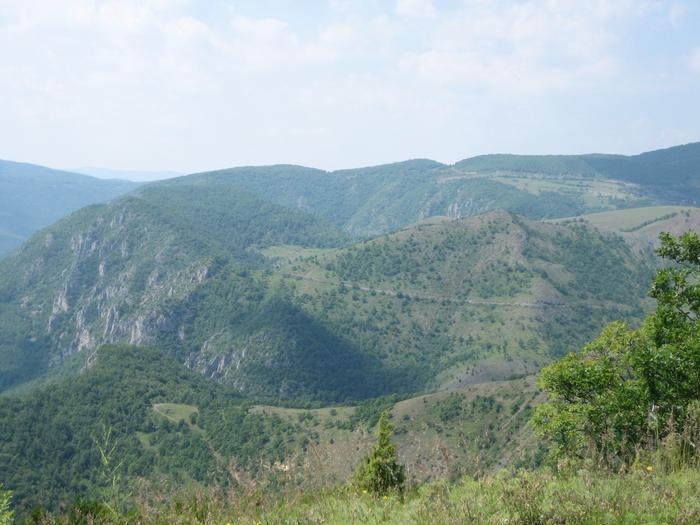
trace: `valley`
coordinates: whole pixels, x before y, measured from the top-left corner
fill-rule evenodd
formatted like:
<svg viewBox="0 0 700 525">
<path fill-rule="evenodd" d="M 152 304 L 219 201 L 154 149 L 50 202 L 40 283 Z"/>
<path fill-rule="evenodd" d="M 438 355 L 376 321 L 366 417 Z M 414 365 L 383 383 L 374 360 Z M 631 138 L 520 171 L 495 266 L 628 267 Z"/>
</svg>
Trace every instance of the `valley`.
<svg viewBox="0 0 700 525">
<path fill-rule="evenodd" d="M 700 1 L 398 0 L 294 2 L 287 0 L 0 0 L 0 525 L 700 525 Z"/>
<path fill-rule="evenodd" d="M 13 490 L 17 511 L 26 515 L 36 504 L 54 511 L 77 493 L 100 495 L 110 468 L 119 473 L 120 491 L 176 497 L 182 488 L 290 494 L 344 485 L 373 441 L 381 412 L 390 413 L 400 460 L 412 485 L 493 475 L 501 469 L 535 468 L 545 462 L 548 452 L 531 423 L 535 408 L 547 399 L 535 380 L 540 369 L 585 346 L 610 322 L 621 319 L 637 327 L 656 304 L 648 295 L 650 280 L 664 264 L 654 252 L 661 231 L 677 235 L 700 228 L 700 212 L 667 188 L 663 192 L 626 165 L 640 166 L 640 158 L 494 156 L 470 159 L 449 166 L 426 160 L 332 172 L 289 166 L 242 168 L 186 176 L 139 186 L 121 196 L 85 206 L 42 228 L 0 261 L 0 461 L 6 469 L 0 481 Z M 113 465 L 97 452 L 109 446 L 121 459 Z M 685 162 L 698 147 L 690 144 L 678 150 Z"/>
</svg>

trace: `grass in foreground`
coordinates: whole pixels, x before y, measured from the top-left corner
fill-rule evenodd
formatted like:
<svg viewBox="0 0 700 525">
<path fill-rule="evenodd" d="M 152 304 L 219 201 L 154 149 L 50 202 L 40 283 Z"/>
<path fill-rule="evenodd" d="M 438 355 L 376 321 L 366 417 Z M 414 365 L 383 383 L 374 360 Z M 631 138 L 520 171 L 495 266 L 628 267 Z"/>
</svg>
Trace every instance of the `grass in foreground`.
<svg viewBox="0 0 700 525">
<path fill-rule="evenodd" d="M 589 525 L 598 524 L 700 524 L 700 471 L 690 469 L 667 474 L 656 473 L 653 468 L 643 465 L 624 475 L 598 474 L 583 470 L 570 475 L 555 475 L 547 471 L 521 472 L 514 475 L 504 473 L 483 481 L 465 480 L 456 484 L 438 482 L 410 490 L 403 496 L 376 497 L 347 490 L 338 490 L 326 493 L 290 497 L 282 501 L 271 501 L 255 492 L 242 496 L 205 493 L 164 504 L 143 505 L 136 514 L 127 517 L 115 518 L 106 511 L 103 516 L 82 517 L 74 512 L 56 520 L 46 520 L 42 523 L 128 523 L 148 525 L 165 524 L 344 524 L 511 524 L 532 525 L 565 524 Z"/>
</svg>

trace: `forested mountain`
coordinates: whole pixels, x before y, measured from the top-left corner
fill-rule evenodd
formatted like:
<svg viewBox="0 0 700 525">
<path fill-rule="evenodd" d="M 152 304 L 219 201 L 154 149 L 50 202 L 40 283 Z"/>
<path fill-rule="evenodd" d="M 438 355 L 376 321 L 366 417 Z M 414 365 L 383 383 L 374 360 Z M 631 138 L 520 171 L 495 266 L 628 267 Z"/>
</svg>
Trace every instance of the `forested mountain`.
<svg viewBox="0 0 700 525">
<path fill-rule="evenodd" d="M 205 375 L 233 385 L 241 392 L 259 399 L 327 402 L 366 398 L 393 392 L 412 393 L 451 381 L 466 382 L 532 372 L 555 355 L 573 349 L 611 317 L 639 317 L 651 260 L 648 252 L 633 253 L 621 239 L 603 236 L 585 227 L 537 223 L 506 212 L 496 212 L 472 219 L 426 223 L 352 247 L 272 267 L 271 253 L 290 244 L 315 249 L 347 244 L 344 234 L 314 216 L 265 203 L 227 184 L 201 184 L 193 177 L 194 184 L 154 184 L 107 205 L 91 206 L 36 234 L 23 248 L 0 263 L 2 385 L 4 389 L 48 372 L 65 371 L 81 366 L 100 344 L 120 342 L 158 346 Z"/>
<path fill-rule="evenodd" d="M 577 223 L 561 226 L 532 221 L 501 210 L 468 219 L 430 221 L 354 246 L 281 264 L 278 271 L 293 282 L 295 300 L 309 313 L 365 351 L 381 358 L 384 365 L 401 371 L 394 391 L 470 383 L 532 372 L 551 359 L 578 346 L 609 319 L 638 317 L 642 312 L 646 283 L 655 263 L 649 251 L 635 253 L 618 237 L 604 235 Z"/>
<path fill-rule="evenodd" d="M 355 236 L 368 237 L 389 232 L 431 216 L 466 217 L 497 209 L 506 209 L 535 218 L 560 217 L 652 201 L 637 188 L 628 184 L 623 190 L 618 183 L 611 183 L 617 191 L 614 199 L 606 195 L 602 197 L 587 195 L 594 192 L 589 183 L 578 183 L 572 192 L 570 182 L 559 181 L 549 184 L 536 180 L 537 188 L 521 188 L 503 175 L 476 174 L 428 160 L 414 160 L 369 168 L 328 172 L 296 166 L 278 166 L 242 168 L 192 175 L 162 183 L 175 186 L 179 184 L 224 185 L 233 183 L 261 198 L 272 201 L 289 208 L 296 208 L 324 218 Z"/>
<path fill-rule="evenodd" d="M 0 257 L 19 245 L 38 229 L 49 225 L 71 212 L 90 204 L 104 202 L 123 194 L 137 187 L 137 183 L 121 180 L 101 180 L 88 176 L 57 170 L 35 165 L 0 160 Z"/>
<path fill-rule="evenodd" d="M 691 144 L 634 156 L 610 155 L 531 156 L 509 155 L 485 155 L 464 160 L 450 166 L 430 160 L 414 160 L 372 167 L 329 172 L 297 166 L 244 167 L 205 173 L 169 180 L 165 185 L 191 184 L 214 185 L 235 183 L 251 193 L 289 208 L 297 208 L 322 217 L 354 235 L 364 237 L 386 233 L 431 216 L 467 217 L 496 209 L 506 209 L 535 219 L 570 216 L 615 209 L 665 203 L 694 204 L 700 195 L 700 144 Z"/>
<path fill-rule="evenodd" d="M 101 342 L 120 341 L 142 344 L 154 342 L 155 333 L 164 334 L 178 342 L 177 308 L 200 284 L 222 271 L 236 273 L 235 266 L 245 264 L 252 267 L 265 261 L 256 249 L 273 244 L 300 244 L 308 246 L 332 246 L 342 242 L 345 236 L 317 218 L 262 202 L 234 189 L 222 190 L 175 188 L 163 195 L 158 188 L 146 188 L 135 195 L 121 198 L 109 204 L 87 207 L 35 235 L 16 252 L 0 261 L 0 382 L 3 388 L 43 373 L 49 363 L 58 363 L 76 352 L 94 350 Z M 258 290 L 251 284 L 256 301 Z"/>
<path fill-rule="evenodd" d="M 566 217 L 601 211 L 655 204 L 696 204 L 700 198 L 700 144 L 696 143 L 631 156 L 617 155 L 552 155 L 548 156 L 484 155 L 447 165 L 430 160 L 414 160 L 372 167 L 329 172 L 297 166 L 242 167 L 182 177 L 161 182 L 156 185 L 228 185 L 234 182 L 241 189 L 267 201 L 320 216 L 354 236 L 365 237 L 386 233 L 431 216 L 467 217 L 495 209 L 506 209 L 533 218 Z M 0 161 L 0 255 L 18 245 L 36 230 L 85 205 L 107 201 L 137 187 L 137 183 L 118 180 L 104 180 L 28 164 Z"/>
</svg>

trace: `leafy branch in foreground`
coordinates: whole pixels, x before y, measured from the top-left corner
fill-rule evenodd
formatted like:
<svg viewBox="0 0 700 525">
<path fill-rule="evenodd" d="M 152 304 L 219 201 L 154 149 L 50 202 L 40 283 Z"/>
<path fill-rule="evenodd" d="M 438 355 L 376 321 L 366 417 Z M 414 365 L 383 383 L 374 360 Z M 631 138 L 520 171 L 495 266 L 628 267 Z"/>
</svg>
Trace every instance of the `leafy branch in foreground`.
<svg viewBox="0 0 700 525">
<path fill-rule="evenodd" d="M 97 437 L 93 436 L 93 441 L 99 453 L 100 459 L 100 476 L 103 487 L 103 493 L 106 503 L 107 508 L 112 512 L 116 514 L 120 506 L 120 502 L 121 486 L 122 482 L 120 472 L 124 463 L 124 457 L 117 462 L 115 457 L 118 443 L 112 436 L 113 428 L 103 425 L 101 436 Z"/>
<path fill-rule="evenodd" d="M 13 513 L 10 507 L 11 496 L 11 492 L 1 490 L 2 486 L 0 483 L 0 525 L 10 525 L 13 520 Z"/>
<path fill-rule="evenodd" d="M 700 441 L 700 279 L 700 240 L 695 232 L 689 232 L 679 237 L 662 233 L 658 254 L 671 260 L 675 265 L 657 272 L 650 295 L 658 301 L 656 311 L 648 315 L 640 329 L 632 329 L 622 322 L 614 322 L 604 329 L 599 337 L 580 352 L 569 354 L 561 360 L 543 369 L 539 377 L 540 386 L 549 394 L 549 401 L 538 407 L 533 421 L 539 430 L 554 443 L 557 451 L 563 456 L 580 458 L 587 457 L 596 459 L 606 467 L 619 468 L 633 461 L 641 449 L 656 449 L 664 442 L 673 443 L 677 456 L 686 461 L 695 454 Z"/>
</svg>

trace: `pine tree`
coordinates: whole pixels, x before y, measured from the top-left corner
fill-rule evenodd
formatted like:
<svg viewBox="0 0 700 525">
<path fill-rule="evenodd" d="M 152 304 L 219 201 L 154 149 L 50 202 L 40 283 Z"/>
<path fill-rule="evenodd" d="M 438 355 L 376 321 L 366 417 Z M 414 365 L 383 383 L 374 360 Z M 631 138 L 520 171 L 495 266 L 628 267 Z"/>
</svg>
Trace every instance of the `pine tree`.
<svg viewBox="0 0 700 525">
<path fill-rule="evenodd" d="M 403 492 L 405 480 L 405 471 L 404 466 L 398 463 L 398 457 L 395 445 L 391 441 L 393 430 L 385 411 L 380 418 L 377 435 L 378 439 L 376 444 L 363 459 L 355 472 L 353 479 L 354 485 L 360 490 L 376 494 L 385 494 L 391 491 Z"/>
</svg>

